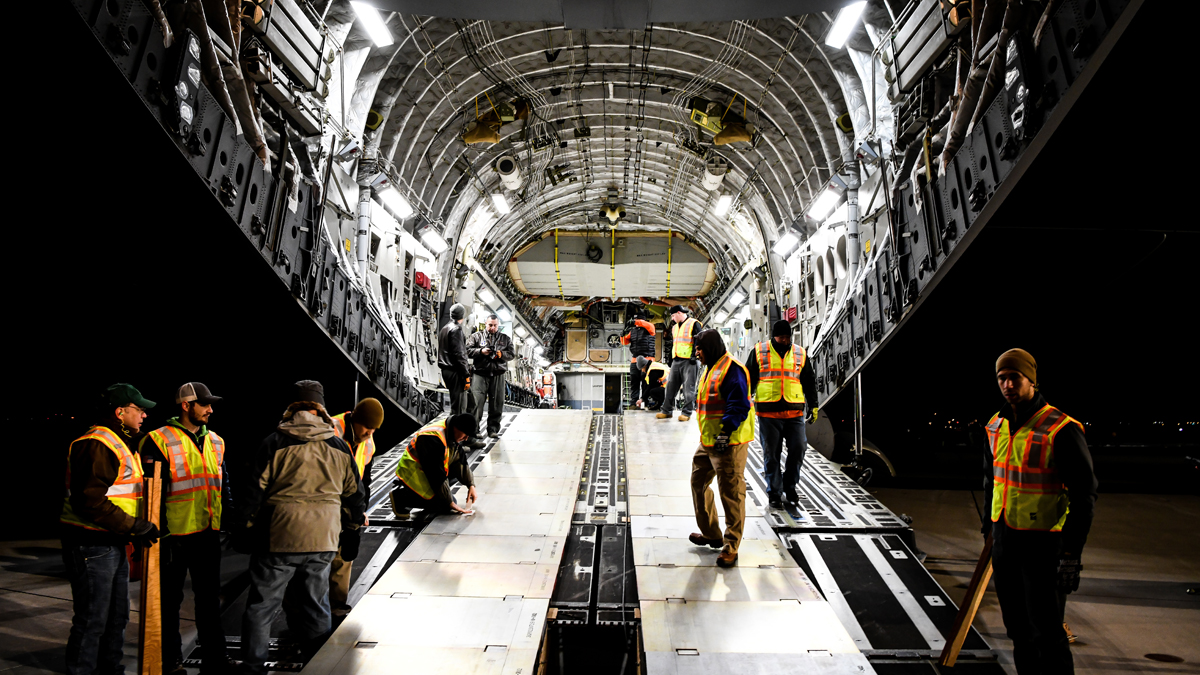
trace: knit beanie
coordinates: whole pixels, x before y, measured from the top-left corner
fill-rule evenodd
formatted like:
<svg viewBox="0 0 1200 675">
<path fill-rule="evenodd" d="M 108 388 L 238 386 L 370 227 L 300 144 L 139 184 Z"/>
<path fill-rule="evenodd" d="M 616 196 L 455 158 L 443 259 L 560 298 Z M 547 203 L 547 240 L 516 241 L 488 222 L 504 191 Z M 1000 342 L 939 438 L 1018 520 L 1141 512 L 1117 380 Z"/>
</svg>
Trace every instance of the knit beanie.
<svg viewBox="0 0 1200 675">
<path fill-rule="evenodd" d="M 636 360 L 637 366 L 640 369 L 644 370 L 649 364 L 649 360 L 644 356 L 638 356 Z"/>
<path fill-rule="evenodd" d="M 325 405 L 323 387 L 320 382 L 311 380 L 302 380 L 295 383 L 292 387 L 291 402 L 300 402 L 305 401 L 320 404 L 323 408 Z"/>
<path fill-rule="evenodd" d="M 792 329 L 790 323 L 785 320 L 780 320 L 773 323 L 772 327 L 771 336 L 772 338 L 781 336 L 784 337 L 792 338 Z"/>
<path fill-rule="evenodd" d="M 380 429 L 384 418 L 384 411 L 380 401 L 374 398 L 363 398 L 355 407 L 352 414 L 352 421 L 365 427 L 372 429 Z"/>
<path fill-rule="evenodd" d="M 452 319 L 456 321 L 462 319 L 466 316 L 466 309 L 461 303 L 454 303 L 450 309 L 450 315 Z"/>
<path fill-rule="evenodd" d="M 1005 352 L 997 359 L 996 366 L 997 375 L 1003 369 L 1014 370 L 1022 374 L 1036 386 L 1038 382 L 1036 374 L 1037 365 L 1033 356 L 1028 352 L 1018 347 Z"/>
</svg>

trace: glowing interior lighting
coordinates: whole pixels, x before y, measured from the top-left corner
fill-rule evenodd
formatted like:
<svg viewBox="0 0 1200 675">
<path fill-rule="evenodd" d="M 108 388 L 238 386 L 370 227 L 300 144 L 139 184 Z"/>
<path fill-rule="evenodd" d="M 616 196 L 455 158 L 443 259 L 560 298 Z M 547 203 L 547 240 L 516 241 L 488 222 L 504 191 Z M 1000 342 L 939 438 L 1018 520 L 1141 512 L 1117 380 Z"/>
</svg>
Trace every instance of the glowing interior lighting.
<svg viewBox="0 0 1200 675">
<path fill-rule="evenodd" d="M 402 220 L 408 218 L 413 215 L 414 210 L 404 195 L 394 188 L 389 188 L 379 193 L 380 199 Z"/>
<path fill-rule="evenodd" d="M 495 302 L 496 298 L 487 288 L 482 287 L 477 290 L 477 296 L 485 303 L 490 305 Z"/>
<path fill-rule="evenodd" d="M 362 21 L 363 27 L 377 47 L 383 47 L 393 44 L 393 39 L 391 34 L 376 8 L 364 2 L 352 0 L 350 3 L 358 19 Z"/>
<path fill-rule="evenodd" d="M 544 347 L 540 345 L 534 347 L 534 353 L 540 356 L 544 353 Z"/>
<path fill-rule="evenodd" d="M 522 338 L 526 337 L 528 333 L 524 327 L 518 325 L 514 330 L 517 336 Z"/>
<path fill-rule="evenodd" d="M 731 195 L 723 195 L 718 198 L 718 200 L 713 213 L 718 217 L 723 217 L 728 211 L 732 203 L 733 199 Z"/>
<path fill-rule="evenodd" d="M 729 314 L 726 310 L 722 309 L 717 314 L 715 318 L 717 324 L 723 323 L 728 318 Z"/>
<path fill-rule="evenodd" d="M 745 295 L 739 290 L 735 290 L 729 297 L 726 302 L 726 306 L 731 307 L 736 307 L 745 300 Z"/>
<path fill-rule="evenodd" d="M 502 193 L 493 193 L 491 196 L 492 202 L 499 214 L 503 216 L 510 213 L 511 209 L 505 197 Z"/>
<path fill-rule="evenodd" d="M 821 221 L 833 211 L 841 197 L 834 188 L 827 186 L 809 208 L 808 215 L 815 220 Z"/>
<path fill-rule="evenodd" d="M 838 13 L 825 39 L 827 45 L 836 49 L 842 48 L 858 21 L 865 8 L 866 1 L 852 3 L 842 8 Z"/>
<path fill-rule="evenodd" d="M 505 307 L 501 307 L 496 311 L 496 315 L 503 321 L 506 322 L 512 322 L 513 317 L 510 311 Z"/>
<path fill-rule="evenodd" d="M 781 257 L 786 255 L 798 244 L 799 240 L 795 233 L 788 231 L 783 236 L 778 239 L 772 248 L 775 253 Z"/>
<path fill-rule="evenodd" d="M 540 367 L 545 368 L 549 366 L 550 365 L 550 361 L 546 359 L 542 359 L 538 362 Z"/>
<path fill-rule="evenodd" d="M 439 233 L 434 228 L 428 228 L 421 234 L 420 241 L 426 245 L 433 254 L 438 255 L 447 249 L 448 245 Z"/>
</svg>

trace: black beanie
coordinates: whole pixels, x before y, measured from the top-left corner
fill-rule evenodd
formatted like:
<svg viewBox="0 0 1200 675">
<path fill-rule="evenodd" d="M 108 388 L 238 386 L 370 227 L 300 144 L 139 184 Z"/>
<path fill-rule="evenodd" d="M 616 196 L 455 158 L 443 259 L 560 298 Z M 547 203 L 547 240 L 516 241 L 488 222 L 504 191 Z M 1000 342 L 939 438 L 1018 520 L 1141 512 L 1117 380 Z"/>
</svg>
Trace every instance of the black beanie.
<svg viewBox="0 0 1200 675">
<path fill-rule="evenodd" d="M 456 429 L 470 436 L 476 436 L 478 428 L 476 421 L 473 415 L 466 413 L 449 417 L 446 424 L 448 428 Z"/>
<path fill-rule="evenodd" d="M 291 401 L 296 402 L 306 401 L 318 403 L 324 408 L 325 402 L 323 394 L 323 387 L 320 382 L 312 380 L 302 380 L 293 384 L 292 388 Z"/>
<path fill-rule="evenodd" d="M 790 323 L 785 320 L 780 320 L 773 323 L 772 327 L 771 336 L 772 338 L 782 336 L 788 337 L 789 341 L 792 337 L 792 329 Z"/>
</svg>

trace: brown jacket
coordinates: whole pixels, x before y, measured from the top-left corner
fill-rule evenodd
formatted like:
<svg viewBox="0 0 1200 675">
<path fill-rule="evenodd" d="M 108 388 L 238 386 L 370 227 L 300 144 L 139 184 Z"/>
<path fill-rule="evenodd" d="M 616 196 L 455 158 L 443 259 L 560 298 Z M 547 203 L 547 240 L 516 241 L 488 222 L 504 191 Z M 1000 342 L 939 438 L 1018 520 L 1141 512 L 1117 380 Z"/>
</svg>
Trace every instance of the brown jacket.
<svg viewBox="0 0 1200 675">
<path fill-rule="evenodd" d="M 120 545 L 127 541 L 135 520 L 107 498 L 107 492 L 117 478 L 119 463 L 113 451 L 99 441 L 90 439 L 71 444 L 68 461 L 69 465 L 71 507 L 77 515 L 104 528 L 105 533 L 65 524 L 62 525 L 62 539 L 81 545 Z M 111 415 L 100 424 L 108 428 L 136 454 L 139 436 L 123 433 L 121 424 Z"/>
<path fill-rule="evenodd" d="M 238 525 L 255 542 L 254 551 L 277 553 L 324 552 L 337 550 L 341 530 L 356 528 L 362 522 L 365 505 L 365 494 L 348 445 L 338 434 L 327 414 L 315 415 L 305 410 L 288 410 L 273 434 L 266 438 L 254 460 Z"/>
</svg>

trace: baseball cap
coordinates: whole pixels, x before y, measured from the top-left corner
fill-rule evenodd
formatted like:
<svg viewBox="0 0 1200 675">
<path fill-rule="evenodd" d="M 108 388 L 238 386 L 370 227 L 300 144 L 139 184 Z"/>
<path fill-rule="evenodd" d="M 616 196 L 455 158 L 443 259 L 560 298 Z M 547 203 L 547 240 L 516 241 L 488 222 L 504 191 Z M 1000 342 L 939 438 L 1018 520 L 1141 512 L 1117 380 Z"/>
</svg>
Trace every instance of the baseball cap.
<svg viewBox="0 0 1200 675">
<path fill-rule="evenodd" d="M 218 401 L 222 400 L 222 397 L 212 395 L 208 388 L 203 383 L 195 382 L 187 382 L 178 389 L 175 399 L 176 403 L 195 401 L 201 405 L 209 405 Z"/>
</svg>

